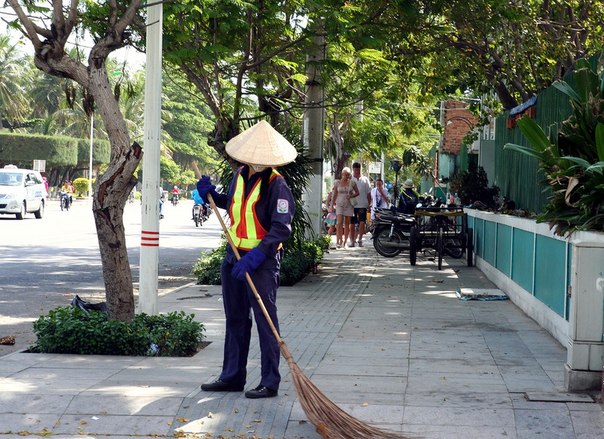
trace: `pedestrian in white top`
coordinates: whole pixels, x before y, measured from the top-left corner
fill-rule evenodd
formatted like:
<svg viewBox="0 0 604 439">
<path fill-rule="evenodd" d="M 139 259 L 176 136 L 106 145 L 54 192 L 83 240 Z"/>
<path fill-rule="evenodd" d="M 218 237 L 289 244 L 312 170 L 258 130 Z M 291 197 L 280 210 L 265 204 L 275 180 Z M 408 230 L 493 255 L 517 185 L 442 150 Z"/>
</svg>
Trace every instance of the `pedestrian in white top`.
<svg viewBox="0 0 604 439">
<path fill-rule="evenodd" d="M 351 247 L 355 246 L 356 225 L 358 225 L 358 244 L 361 248 L 364 245 L 362 240 L 366 230 L 367 209 L 368 210 L 371 203 L 371 187 L 369 180 L 366 176 L 361 175 L 361 164 L 358 162 L 354 162 L 352 168 L 352 181 L 356 183 L 359 193 L 356 206 L 354 208 L 354 215 L 352 219 L 350 227 Z"/>
<path fill-rule="evenodd" d="M 375 218 L 375 208 L 389 208 L 390 196 L 387 190 L 384 186 L 383 180 L 379 177 L 376 181 L 376 185 L 371 191 L 372 206 L 371 211 L 371 221 L 373 222 Z"/>
</svg>

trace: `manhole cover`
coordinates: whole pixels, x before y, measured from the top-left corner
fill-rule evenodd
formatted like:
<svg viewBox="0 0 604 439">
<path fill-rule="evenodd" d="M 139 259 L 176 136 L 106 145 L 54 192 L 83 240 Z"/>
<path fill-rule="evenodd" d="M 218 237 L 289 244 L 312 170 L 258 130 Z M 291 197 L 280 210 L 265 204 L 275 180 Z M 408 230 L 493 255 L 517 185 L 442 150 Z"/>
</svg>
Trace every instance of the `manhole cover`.
<svg viewBox="0 0 604 439">
<path fill-rule="evenodd" d="M 585 394 L 565 393 L 557 393 L 535 392 L 525 392 L 525 396 L 527 400 L 537 402 L 558 402 L 563 403 L 567 402 L 584 403 L 593 403 L 594 399 L 590 396 Z"/>
</svg>

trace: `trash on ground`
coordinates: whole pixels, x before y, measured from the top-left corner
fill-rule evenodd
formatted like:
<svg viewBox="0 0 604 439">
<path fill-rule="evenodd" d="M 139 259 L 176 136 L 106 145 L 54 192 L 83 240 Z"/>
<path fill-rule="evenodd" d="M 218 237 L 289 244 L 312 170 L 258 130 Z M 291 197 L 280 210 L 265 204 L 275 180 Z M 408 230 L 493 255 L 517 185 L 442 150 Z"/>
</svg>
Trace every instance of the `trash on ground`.
<svg viewBox="0 0 604 439">
<path fill-rule="evenodd" d="M 106 302 L 92 303 L 82 299 L 77 295 L 76 295 L 71 302 L 71 305 L 77 307 L 81 309 L 88 314 L 88 311 L 93 310 L 99 311 L 107 313 L 107 307 Z"/>
<path fill-rule="evenodd" d="M 461 300 L 468 301 L 472 300 L 483 301 L 507 300 L 510 298 L 500 290 L 495 288 L 493 289 L 484 289 L 462 288 L 458 288 L 456 292 L 456 296 Z"/>
<path fill-rule="evenodd" d="M 15 343 L 15 337 L 11 335 L 12 336 L 6 336 L 0 337 L 0 345 L 14 345 Z"/>
</svg>

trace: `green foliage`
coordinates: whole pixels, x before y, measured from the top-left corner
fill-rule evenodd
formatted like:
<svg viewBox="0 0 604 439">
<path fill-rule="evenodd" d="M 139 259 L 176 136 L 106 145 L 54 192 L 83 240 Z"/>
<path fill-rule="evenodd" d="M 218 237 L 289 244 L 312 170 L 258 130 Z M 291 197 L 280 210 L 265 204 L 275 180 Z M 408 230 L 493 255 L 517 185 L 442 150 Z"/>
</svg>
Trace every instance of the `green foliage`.
<svg viewBox="0 0 604 439">
<path fill-rule="evenodd" d="M 193 85 L 176 69 L 167 69 L 164 73 L 165 79 L 163 85 L 162 108 L 172 116 L 168 119 L 164 117 L 161 130 L 168 134 L 170 138 L 164 138 L 162 143 L 172 154 L 173 160 L 182 166 L 186 166 L 196 160 L 200 169 L 204 170 L 214 166 L 217 162 L 218 155 L 208 144 L 208 133 L 212 131 L 214 124 L 213 118 L 202 97 L 196 91 Z"/>
<path fill-rule="evenodd" d="M 188 187 L 189 186 L 195 185 L 198 180 L 195 175 L 194 171 L 190 169 L 185 169 L 181 174 L 179 179 L 175 182 L 174 183 L 179 185 L 180 186 Z"/>
<path fill-rule="evenodd" d="M 164 181 L 173 184 L 178 181 L 180 177 L 180 173 L 182 172 L 181 168 L 171 159 L 162 155 L 160 158 L 160 178 Z"/>
<path fill-rule="evenodd" d="M 94 138 L 93 141 L 93 164 L 97 165 L 102 163 L 105 164 L 110 162 L 111 146 L 108 140 Z M 78 163 L 82 163 L 86 166 L 88 166 L 90 154 L 90 139 L 78 139 Z"/>
<path fill-rule="evenodd" d="M 172 312 L 165 315 L 157 315 L 153 316 L 142 314 L 140 315 L 146 329 L 149 333 L 153 344 L 152 352 L 159 356 L 189 356 L 195 354 L 199 344 L 203 339 L 204 325 L 195 321 L 193 314 L 186 315 L 183 310 L 179 312 Z"/>
<path fill-rule="evenodd" d="M 307 254 L 303 249 L 292 249 L 291 251 L 287 252 L 282 261 L 280 273 L 280 284 L 283 286 L 291 286 L 300 280 L 304 278 L 312 266 L 312 260 L 311 255 Z"/>
<path fill-rule="evenodd" d="M 87 167 L 89 162 L 90 140 L 64 136 L 27 134 L 8 132 L 0 132 L 0 161 L 15 163 L 28 163 L 30 168 L 33 159 L 47 160 L 47 168 L 67 166 L 75 166 L 80 163 Z M 94 140 L 93 164 L 109 163 L 111 146 L 107 140 Z"/>
<path fill-rule="evenodd" d="M 52 136 L 32 135 L 12 133 L 0 132 L 0 160 L 13 163 L 24 162 L 31 164 L 33 159 L 47 160 L 47 166 L 73 166 L 77 164 L 78 160 L 78 149 L 77 145 L 78 139 L 61 136 Z"/>
<path fill-rule="evenodd" d="M 26 118 L 28 107 L 28 102 L 25 93 L 25 89 L 22 85 L 24 81 L 25 63 L 19 51 L 19 43 L 12 43 L 8 35 L 0 35 L 0 129 L 3 124 L 2 118 L 8 119 L 9 123 L 20 122 Z"/>
<path fill-rule="evenodd" d="M 81 177 L 74 180 L 73 179 L 73 184 L 76 197 L 80 197 L 87 193 L 89 186 L 89 180 L 86 178 Z"/>
<path fill-rule="evenodd" d="M 193 267 L 192 272 L 197 278 L 199 284 L 212 285 L 221 285 L 220 277 L 221 279 L 220 269 L 226 253 L 227 243 L 225 239 L 220 246 L 211 251 L 203 252 Z"/>
<path fill-rule="evenodd" d="M 301 244 L 301 248 L 288 248 L 285 252 L 281 265 L 281 285 L 289 287 L 305 277 L 307 273 L 313 269 L 321 262 L 324 252 L 329 248 L 330 238 L 327 236 L 323 236 L 315 241 L 307 241 Z M 203 253 L 194 266 L 192 272 L 197 278 L 199 284 L 212 285 L 221 285 L 221 280 L 220 269 L 226 253 L 226 240 L 221 245 L 221 246 L 212 251 Z"/>
<path fill-rule="evenodd" d="M 372 16 L 371 22 L 353 29 L 367 39 L 371 36 L 374 41 L 384 41 L 390 52 L 388 57 L 398 62 L 399 76 L 403 83 L 419 82 L 422 94 L 444 95 L 451 94 L 455 89 L 471 90 L 478 95 L 496 93 L 504 108 L 510 109 L 546 87 L 570 69 L 577 58 L 601 49 L 604 27 L 601 26 L 604 9 L 602 2 L 516 2 L 512 8 L 508 2 L 497 0 L 468 0 L 463 2 L 436 0 L 428 2 L 391 2 L 386 3 L 373 1 L 361 2 L 351 19 L 355 22 L 363 17 Z M 334 26 L 332 21 L 326 20 L 329 26 Z M 379 8 L 379 14 L 371 15 Z"/>
<path fill-rule="evenodd" d="M 214 126 L 209 135 L 209 143 L 224 157 L 224 144 L 239 131 L 241 120 L 255 117 L 262 113 L 271 115 L 276 119 L 283 115 L 279 112 L 294 109 L 288 102 L 297 92 L 301 84 L 295 84 L 304 68 L 305 56 L 303 44 L 307 41 L 301 21 L 306 22 L 305 11 L 298 2 L 265 1 L 258 5 L 250 2 L 222 2 L 191 0 L 164 3 L 164 20 L 163 29 L 164 43 L 171 49 L 164 54 L 166 62 L 179 67 L 195 86 L 214 115 Z M 276 120 L 271 119 L 271 124 L 276 127 Z"/>
<path fill-rule="evenodd" d="M 570 101 L 573 111 L 570 117 L 561 123 L 557 139 L 550 139 L 534 120 L 526 117 L 518 121 L 518 125 L 532 147 L 512 144 L 506 144 L 504 148 L 525 154 L 537 159 L 546 183 L 552 190 L 547 204 L 537 218 L 538 222 L 548 222 L 557 234 L 564 235 L 577 230 L 587 230 L 604 231 L 604 71 L 595 72 L 586 61 L 582 60 L 577 63 L 574 87 L 565 82 L 556 82 L 555 87 L 567 95 Z"/>
<path fill-rule="evenodd" d="M 499 188 L 495 186 L 489 187 L 487 175 L 482 167 L 478 167 L 475 163 L 471 162 L 467 171 L 464 171 L 459 174 L 455 175 L 451 182 L 451 188 L 452 192 L 456 192 L 461 201 L 463 206 L 474 205 L 477 207 L 482 205 L 484 208 L 494 209 L 498 207 L 497 197 L 499 193 Z"/>
<path fill-rule="evenodd" d="M 151 316 L 144 314 L 137 314 L 133 320 L 128 322 L 108 319 L 105 313 L 98 311 L 85 312 L 77 307 L 57 307 L 33 323 L 33 329 L 38 341 L 29 349 L 34 352 L 103 355 L 122 355 L 143 356 L 147 355 L 168 356 L 189 356 L 195 353 L 203 337 L 204 325 L 193 320 L 194 315 L 187 315 L 183 312 L 172 312 L 165 315 Z"/>
<path fill-rule="evenodd" d="M 280 275 L 280 284 L 283 286 L 292 286 L 305 277 L 311 270 L 314 271 L 321 261 L 324 253 L 329 247 L 329 237 L 324 236 L 313 241 L 307 241 L 302 244 L 300 248 L 293 248 L 290 250 L 286 250 L 281 266 Z"/>
</svg>

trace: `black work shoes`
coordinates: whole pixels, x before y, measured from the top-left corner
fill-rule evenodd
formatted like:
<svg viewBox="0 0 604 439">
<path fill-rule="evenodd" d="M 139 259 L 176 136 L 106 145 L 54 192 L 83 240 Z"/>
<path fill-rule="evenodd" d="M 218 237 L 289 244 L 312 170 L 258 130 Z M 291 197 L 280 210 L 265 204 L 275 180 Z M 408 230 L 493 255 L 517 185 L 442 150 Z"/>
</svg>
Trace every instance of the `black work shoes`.
<svg viewBox="0 0 604 439">
<path fill-rule="evenodd" d="M 225 382 L 219 379 L 211 383 L 201 384 L 201 390 L 211 392 L 239 392 L 243 390 L 244 386 Z M 276 397 L 279 391 L 260 385 L 254 389 L 245 392 L 245 397 L 253 399 Z"/>
<path fill-rule="evenodd" d="M 250 391 L 245 392 L 245 397 L 247 398 L 254 399 L 265 398 L 276 397 L 278 394 L 278 390 L 270 389 L 261 385 Z"/>
<path fill-rule="evenodd" d="M 224 392 L 239 392 L 243 390 L 244 386 L 242 385 L 237 385 L 225 382 L 219 379 L 211 383 L 201 384 L 201 390 L 205 391 Z"/>
</svg>

